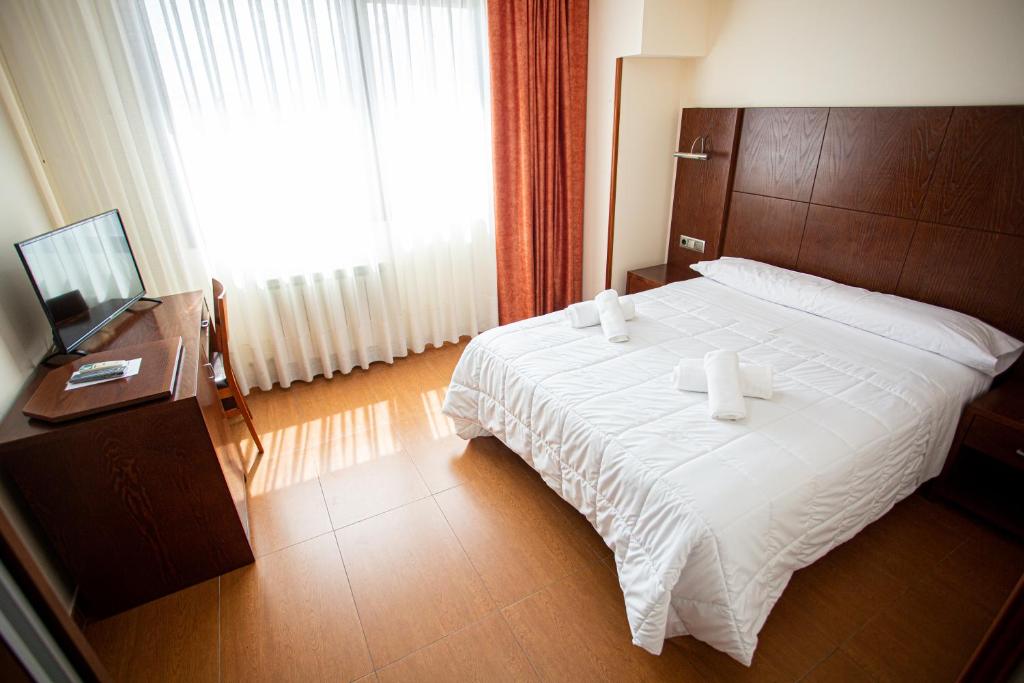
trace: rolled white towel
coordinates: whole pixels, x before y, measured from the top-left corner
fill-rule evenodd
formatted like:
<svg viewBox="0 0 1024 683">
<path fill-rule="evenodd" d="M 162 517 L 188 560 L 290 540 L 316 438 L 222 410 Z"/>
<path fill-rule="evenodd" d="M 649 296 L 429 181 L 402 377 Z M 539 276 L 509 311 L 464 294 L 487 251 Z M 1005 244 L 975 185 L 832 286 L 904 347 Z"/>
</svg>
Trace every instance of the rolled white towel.
<svg viewBox="0 0 1024 683">
<path fill-rule="evenodd" d="M 773 394 L 773 377 L 772 368 L 768 366 L 741 363 L 739 367 L 741 392 L 744 396 L 762 399 L 771 399 Z M 677 390 L 707 393 L 708 389 L 707 375 L 705 369 L 703 360 L 689 359 L 683 359 L 674 367 L 672 381 Z"/>
<path fill-rule="evenodd" d="M 710 416 L 714 419 L 723 420 L 738 420 L 746 417 L 746 406 L 741 389 L 738 356 L 735 351 L 718 350 L 709 352 L 705 355 L 704 364 L 707 379 Z"/>
<path fill-rule="evenodd" d="M 613 290 L 604 290 L 597 295 L 594 300 L 598 309 L 601 326 L 606 339 L 612 342 L 624 342 L 629 340 L 626 322 L 617 293 Z"/>
<path fill-rule="evenodd" d="M 600 325 L 600 316 L 596 302 L 592 300 L 573 304 L 567 307 L 567 316 L 573 328 L 582 328 Z M 636 315 L 636 305 L 631 296 L 619 297 L 619 301 L 625 321 L 632 320 Z"/>
</svg>

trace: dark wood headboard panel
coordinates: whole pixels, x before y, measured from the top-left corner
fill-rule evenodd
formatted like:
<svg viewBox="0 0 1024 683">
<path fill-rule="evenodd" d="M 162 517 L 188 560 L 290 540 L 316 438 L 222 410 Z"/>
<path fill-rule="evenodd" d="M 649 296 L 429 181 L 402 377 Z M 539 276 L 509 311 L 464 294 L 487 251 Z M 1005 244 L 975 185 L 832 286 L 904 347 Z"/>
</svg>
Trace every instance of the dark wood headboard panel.
<svg viewBox="0 0 1024 683">
<path fill-rule="evenodd" d="M 745 161 L 737 166 L 734 189 L 745 193 L 804 202 L 810 201 L 829 109 L 825 108 L 759 108 L 745 110 L 738 155 Z"/>
<path fill-rule="evenodd" d="M 838 108 L 770 108 L 741 110 L 733 183 L 724 210 L 726 219 L 719 250 L 704 255 L 704 259 L 722 255 L 746 257 L 856 285 L 964 311 L 1024 339 L 1024 106 L 988 107 Z"/>
<path fill-rule="evenodd" d="M 721 243 L 733 172 L 736 167 L 736 144 L 742 110 L 734 108 L 684 109 L 681 119 L 678 147 L 680 152 L 689 152 L 695 138 L 705 137 L 710 158 L 706 161 L 678 160 L 666 263 L 675 268 L 684 268 L 705 258 L 705 254 L 717 254 L 721 252 Z M 682 234 L 706 241 L 706 253 L 702 254 L 681 248 L 678 240 Z"/>
</svg>

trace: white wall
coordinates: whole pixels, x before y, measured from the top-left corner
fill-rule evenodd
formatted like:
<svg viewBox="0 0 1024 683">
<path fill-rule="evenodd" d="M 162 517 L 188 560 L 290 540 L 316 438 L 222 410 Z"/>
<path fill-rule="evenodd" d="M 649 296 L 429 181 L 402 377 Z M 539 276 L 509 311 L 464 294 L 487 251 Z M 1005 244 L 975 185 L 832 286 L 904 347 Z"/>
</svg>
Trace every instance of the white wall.
<svg viewBox="0 0 1024 683">
<path fill-rule="evenodd" d="M 645 0 L 643 4 L 642 40 L 641 51 L 642 56 L 675 57 L 685 57 L 702 56 L 706 54 L 708 33 L 707 29 L 711 0 Z"/>
<path fill-rule="evenodd" d="M 640 49 L 642 36 L 642 0 L 591 0 L 589 7 L 589 22 L 586 137 L 584 191 L 583 266 L 583 298 L 587 300 L 603 289 L 607 248 L 607 232 L 610 188 L 611 148 L 614 96 L 615 62 L 618 57 L 635 53 Z"/>
<path fill-rule="evenodd" d="M 707 13 L 706 56 L 682 60 L 682 77 L 664 73 L 662 87 L 677 90 L 677 110 L 684 107 L 960 105 L 1024 104 L 1024 0 L 713 0 Z M 667 139 L 627 120 L 624 114 L 620 129 L 619 154 L 629 154 L 632 169 L 624 174 L 620 163 L 616 201 L 629 207 L 616 210 L 616 240 L 613 250 L 613 274 L 633 268 L 661 263 L 647 247 L 621 246 L 620 239 L 647 246 L 662 238 L 671 213 L 672 184 L 637 182 L 633 173 L 659 174 Z M 642 50 L 646 53 L 693 54 L 699 32 L 692 18 L 686 29 L 663 34 L 656 29 L 658 15 L 667 26 L 672 15 L 700 17 L 700 8 L 691 0 L 647 0 L 644 7 Z M 626 78 L 622 110 L 653 118 L 654 112 L 643 113 L 644 95 L 641 88 L 632 88 L 639 102 L 625 101 Z M 609 169 L 603 165 L 592 170 L 604 176 L 595 179 L 588 163 L 587 187 L 607 185 Z M 660 221 L 650 213 L 636 215 L 637 207 L 665 211 Z M 596 267 L 585 259 L 585 284 L 595 280 L 586 271 Z M 588 87 L 600 87 L 594 80 L 605 76 L 596 72 L 588 81 Z M 649 263 L 638 263 L 640 252 L 651 255 Z M 647 93 L 660 90 L 654 82 L 646 82 Z M 585 253 L 597 254 L 599 247 L 585 245 Z M 598 240 L 596 227 L 585 237 Z M 650 105 L 661 109 L 663 97 Z M 607 189 L 600 199 L 607 205 Z M 623 220 L 630 228 L 618 230 Z"/>
<path fill-rule="evenodd" d="M 23 386 L 26 379 L 47 350 L 50 338 L 48 325 L 13 246 L 17 242 L 52 228 L 46 209 L 36 189 L 30 169 L 23 156 L 9 116 L 0 105 L 0 415 L 6 414 L 13 398 Z M 66 606 L 70 604 L 70 588 L 55 569 L 39 540 L 33 537 L 23 513 L 11 498 L 4 481 L 0 481 L 0 507 L 21 535 Z"/>
<path fill-rule="evenodd" d="M 612 288 L 624 294 L 627 270 L 663 263 L 666 257 L 675 162 L 671 154 L 676 150 L 680 115 L 679 94 L 686 68 L 682 59 L 631 57 L 623 60 L 619 137 L 619 145 L 613 253 Z"/>
<path fill-rule="evenodd" d="M 707 33 L 706 24 L 710 0 L 590 0 L 589 16 L 588 76 L 584 214 L 583 297 L 590 298 L 604 287 L 610 186 L 615 63 L 617 58 L 635 56 L 672 56 L 705 54 Z M 630 88 L 630 73 L 623 76 L 625 95 L 622 109 L 642 113 L 644 99 L 652 90 L 646 83 Z M 642 154 L 651 154 L 652 164 L 663 158 L 661 148 L 665 135 L 654 145 L 632 147 Z M 658 106 L 668 103 L 670 90 L 658 90 Z M 673 94 L 672 109 L 678 109 L 678 92 Z M 647 73 L 640 67 L 634 71 L 643 79 Z M 634 158 L 633 167 L 643 166 L 643 160 Z M 625 145 L 620 139 L 620 158 Z M 663 69 L 670 79 L 672 69 Z M 641 132 L 639 127 L 633 126 L 629 129 Z"/>
<path fill-rule="evenodd" d="M 49 328 L 19 259 L 13 247 L 14 243 L 51 229 L 49 218 L 39 196 L 6 112 L 0 106 L 0 412 L 6 412 L 11 400 L 46 351 L 49 339 Z"/>
<path fill-rule="evenodd" d="M 709 19 L 709 50 L 706 58 L 695 60 L 692 89 L 686 103 L 695 106 L 847 106 L 994 104 L 1024 103 L 1024 2 L 1018 0 L 774 0 L 715 0 Z"/>
</svg>

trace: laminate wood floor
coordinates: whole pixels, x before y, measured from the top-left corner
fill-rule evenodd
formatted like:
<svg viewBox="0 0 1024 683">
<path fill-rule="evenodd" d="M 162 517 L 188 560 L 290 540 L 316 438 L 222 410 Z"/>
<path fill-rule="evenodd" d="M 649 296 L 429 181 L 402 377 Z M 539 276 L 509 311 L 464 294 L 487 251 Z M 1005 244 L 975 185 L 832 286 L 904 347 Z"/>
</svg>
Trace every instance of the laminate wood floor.
<svg viewBox="0 0 1024 683">
<path fill-rule="evenodd" d="M 386 365 L 252 395 L 249 400 L 267 452 L 251 469 L 248 489 L 255 564 L 87 627 L 88 636 L 117 681 L 600 681 L 662 680 L 667 681 L 953 681 L 1024 568 L 1024 548 L 945 507 L 916 494 L 819 562 L 797 573 L 769 617 L 750 669 L 690 637 L 671 638 L 658 658 L 632 646 L 611 553 L 583 517 L 551 491 L 526 464 L 494 438 L 461 441 L 440 411 L 447 384 L 463 345 L 448 345 Z M 255 454 L 242 426 L 236 429 L 251 464 Z"/>
</svg>

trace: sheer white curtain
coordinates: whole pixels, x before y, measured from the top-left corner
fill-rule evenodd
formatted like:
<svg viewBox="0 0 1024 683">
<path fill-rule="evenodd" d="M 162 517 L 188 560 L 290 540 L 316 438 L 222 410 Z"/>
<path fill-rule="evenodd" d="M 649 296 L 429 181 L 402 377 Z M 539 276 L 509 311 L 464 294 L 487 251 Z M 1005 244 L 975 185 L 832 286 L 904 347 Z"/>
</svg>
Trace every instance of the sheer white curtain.
<svg viewBox="0 0 1024 683">
<path fill-rule="evenodd" d="M 212 272 L 228 286 L 237 374 L 245 388 L 345 371 L 480 331 L 497 324 L 490 170 L 484 0 L 143 0 L 133 3 L 97 0 L 53 4 L 14 0 L 0 12 L 7 60 L 65 217 L 121 205 L 133 239 L 140 237 L 146 278 L 162 289 L 183 289 Z"/>
</svg>

